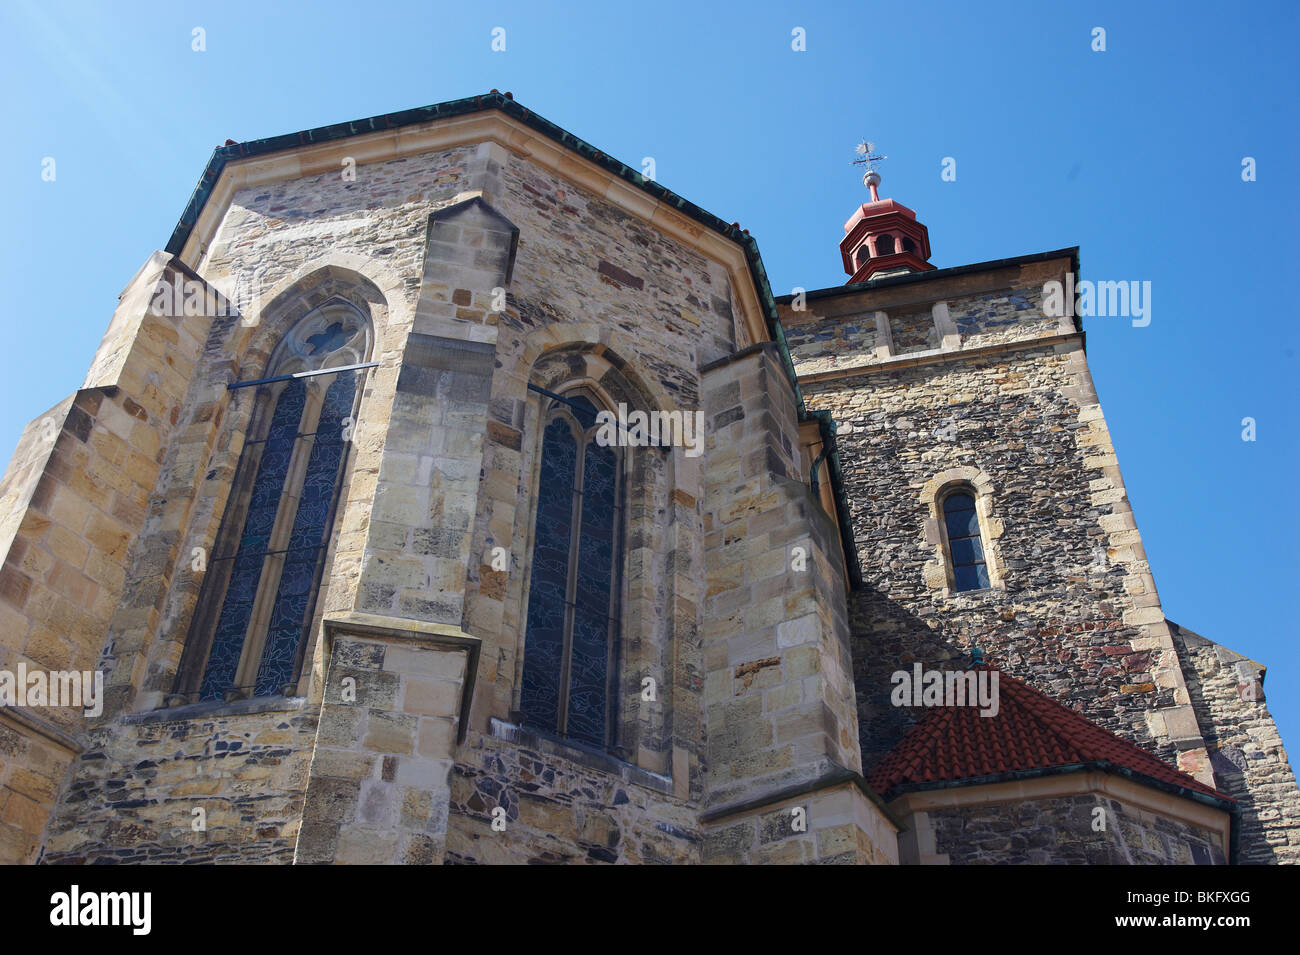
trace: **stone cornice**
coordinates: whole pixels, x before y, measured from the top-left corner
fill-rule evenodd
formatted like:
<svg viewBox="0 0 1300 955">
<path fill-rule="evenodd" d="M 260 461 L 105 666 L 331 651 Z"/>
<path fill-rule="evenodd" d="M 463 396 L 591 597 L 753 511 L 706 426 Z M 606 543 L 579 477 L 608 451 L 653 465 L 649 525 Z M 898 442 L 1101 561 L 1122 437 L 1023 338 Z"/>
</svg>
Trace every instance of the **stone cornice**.
<svg viewBox="0 0 1300 955">
<path fill-rule="evenodd" d="M 798 381 L 801 386 L 835 380 L 939 363 L 947 363 L 1017 351 L 1058 345 L 1077 341 L 1082 348 L 1083 333 L 1071 332 L 977 347 L 931 351 L 915 355 L 904 355 L 834 370 L 798 375 Z"/>
</svg>

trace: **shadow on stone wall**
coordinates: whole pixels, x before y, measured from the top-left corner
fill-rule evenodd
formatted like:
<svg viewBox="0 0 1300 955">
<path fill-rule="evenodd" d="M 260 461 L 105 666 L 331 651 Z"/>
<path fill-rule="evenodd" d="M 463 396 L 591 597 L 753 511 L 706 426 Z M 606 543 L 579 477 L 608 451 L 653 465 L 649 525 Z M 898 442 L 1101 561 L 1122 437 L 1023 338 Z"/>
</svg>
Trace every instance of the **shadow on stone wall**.
<svg viewBox="0 0 1300 955">
<path fill-rule="evenodd" d="M 981 649 L 985 661 L 1022 680 L 1076 712 L 1134 742 L 1173 766 L 1176 755 L 1153 744 L 1143 714 L 1149 709 L 1174 705 L 1173 690 L 1161 689 L 1151 693 L 1104 696 L 1096 687 L 1076 678 L 1077 668 L 1086 665 L 1096 670 L 1106 665 L 1092 660 L 1098 650 L 1116 640 L 1115 632 L 1090 629 L 1089 622 L 1069 624 L 1053 619 L 1043 620 L 1012 609 L 1017 594 L 1000 591 L 983 592 L 970 599 L 980 601 L 979 607 L 949 617 L 951 629 L 944 629 L 905 608 L 897 601 L 869 584 L 849 595 L 850 629 L 864 773 L 869 771 L 924 714 L 920 708 L 891 705 L 892 674 L 921 662 L 923 669 L 964 670 L 970 662 L 973 647 Z"/>
</svg>

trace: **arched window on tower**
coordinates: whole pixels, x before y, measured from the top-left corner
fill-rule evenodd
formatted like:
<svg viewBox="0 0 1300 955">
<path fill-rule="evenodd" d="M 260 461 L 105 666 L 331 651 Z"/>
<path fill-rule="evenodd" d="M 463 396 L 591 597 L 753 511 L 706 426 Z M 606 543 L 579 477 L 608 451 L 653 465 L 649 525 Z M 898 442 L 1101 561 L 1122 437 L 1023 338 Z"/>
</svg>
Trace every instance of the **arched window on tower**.
<svg viewBox="0 0 1300 955">
<path fill-rule="evenodd" d="M 895 250 L 894 238 L 891 234 L 885 233 L 876 237 L 876 251 L 878 256 L 884 256 L 893 254 Z"/>
<path fill-rule="evenodd" d="M 974 495 L 967 488 L 958 488 L 944 497 L 942 503 L 943 523 L 954 592 L 967 591 L 989 588 L 990 584 Z"/>
<path fill-rule="evenodd" d="M 904 236 L 902 239 L 902 251 L 907 252 L 916 252 L 916 247 L 915 242 L 910 237 Z"/>
<path fill-rule="evenodd" d="M 176 691 L 183 700 L 230 700 L 256 696 L 291 695 L 296 688 L 320 582 L 361 391 L 361 370 L 294 376 L 363 363 L 369 350 L 369 323 L 353 305 L 335 299 L 315 309 L 293 327 L 273 352 L 266 378 L 257 385 L 252 420 L 213 553 L 209 560 Z"/>
<path fill-rule="evenodd" d="M 541 419 L 544 423 L 527 609 L 520 708 L 525 725 L 600 748 L 613 747 L 615 719 L 612 688 L 617 666 L 618 603 L 623 555 L 621 536 L 621 450 L 597 443 L 596 405 L 581 393 L 551 400 Z"/>
</svg>

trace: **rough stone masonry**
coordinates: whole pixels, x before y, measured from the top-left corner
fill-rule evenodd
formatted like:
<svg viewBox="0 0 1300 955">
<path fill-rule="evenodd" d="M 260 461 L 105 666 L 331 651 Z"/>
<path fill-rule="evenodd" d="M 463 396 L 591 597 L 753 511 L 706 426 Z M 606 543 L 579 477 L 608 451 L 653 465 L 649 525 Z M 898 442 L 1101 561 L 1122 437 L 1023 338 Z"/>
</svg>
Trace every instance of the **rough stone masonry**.
<svg viewBox="0 0 1300 955">
<path fill-rule="evenodd" d="M 863 778 L 911 724 L 911 713 L 888 705 L 890 672 L 915 662 L 943 666 L 982 647 L 998 665 L 1240 803 L 1241 862 L 1293 862 L 1300 851 L 1300 794 L 1260 691 L 1263 667 L 1165 621 L 1073 319 L 1043 315 L 1042 283 L 1078 266 L 1068 251 L 955 269 L 905 272 L 809 294 L 806 308 L 772 296 L 754 240 L 496 92 L 401 114 L 219 149 L 165 251 L 153 254 L 125 289 L 83 387 L 28 426 L 0 487 L 0 669 L 102 670 L 107 700 L 99 717 L 54 707 L 0 710 L 0 861 L 56 863 L 899 863 L 907 826 Z M 534 584 L 545 429 L 578 397 L 607 409 L 704 416 L 703 447 L 620 447 L 605 683 L 606 745 L 585 744 L 529 716 L 523 694 L 529 611 L 546 598 Z M 239 666 L 270 642 L 280 603 L 221 588 L 279 450 L 271 435 L 286 374 L 317 361 L 325 379 L 352 373 L 358 386 L 321 542 L 290 680 L 275 694 L 198 692 L 226 603 L 250 600 Z M 1089 842 L 1074 823 L 1098 797 L 1085 789 L 1006 809 L 934 811 L 929 861 L 1113 861 L 1227 861 L 1214 833 L 1145 796 L 1115 813 L 1134 829 Z M 309 513 L 322 386 L 312 385 L 293 442 L 260 573 L 285 581 L 297 513 Z M 953 481 L 976 493 L 993 587 L 954 593 L 935 507 Z M 362 367 L 328 366 L 330 334 L 300 332 L 320 314 L 349 316 Z M 190 283 L 219 308 L 151 307 L 157 284 Z M 1031 860 L 996 844 L 1022 815 L 1042 831 Z M 567 675 L 581 634 L 569 636 L 555 665 Z"/>
</svg>

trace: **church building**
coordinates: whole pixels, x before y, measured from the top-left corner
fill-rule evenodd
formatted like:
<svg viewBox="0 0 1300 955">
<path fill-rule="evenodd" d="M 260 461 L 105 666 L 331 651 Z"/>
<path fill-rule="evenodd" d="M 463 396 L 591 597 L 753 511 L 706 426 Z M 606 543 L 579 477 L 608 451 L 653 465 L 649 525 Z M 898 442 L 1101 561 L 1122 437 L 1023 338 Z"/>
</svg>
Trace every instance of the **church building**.
<svg viewBox="0 0 1300 955">
<path fill-rule="evenodd" d="M 127 283 L 82 386 L 28 425 L 0 485 L 0 863 L 1276 864 L 1300 861 L 1300 791 L 1265 701 L 1263 665 L 1166 619 L 1086 359 L 1077 248 L 939 268 L 918 214 L 889 197 L 866 154 L 867 201 L 849 209 L 839 248 L 846 284 L 774 296 L 755 239 L 496 91 L 480 96 L 216 149 L 170 240 Z"/>
</svg>

